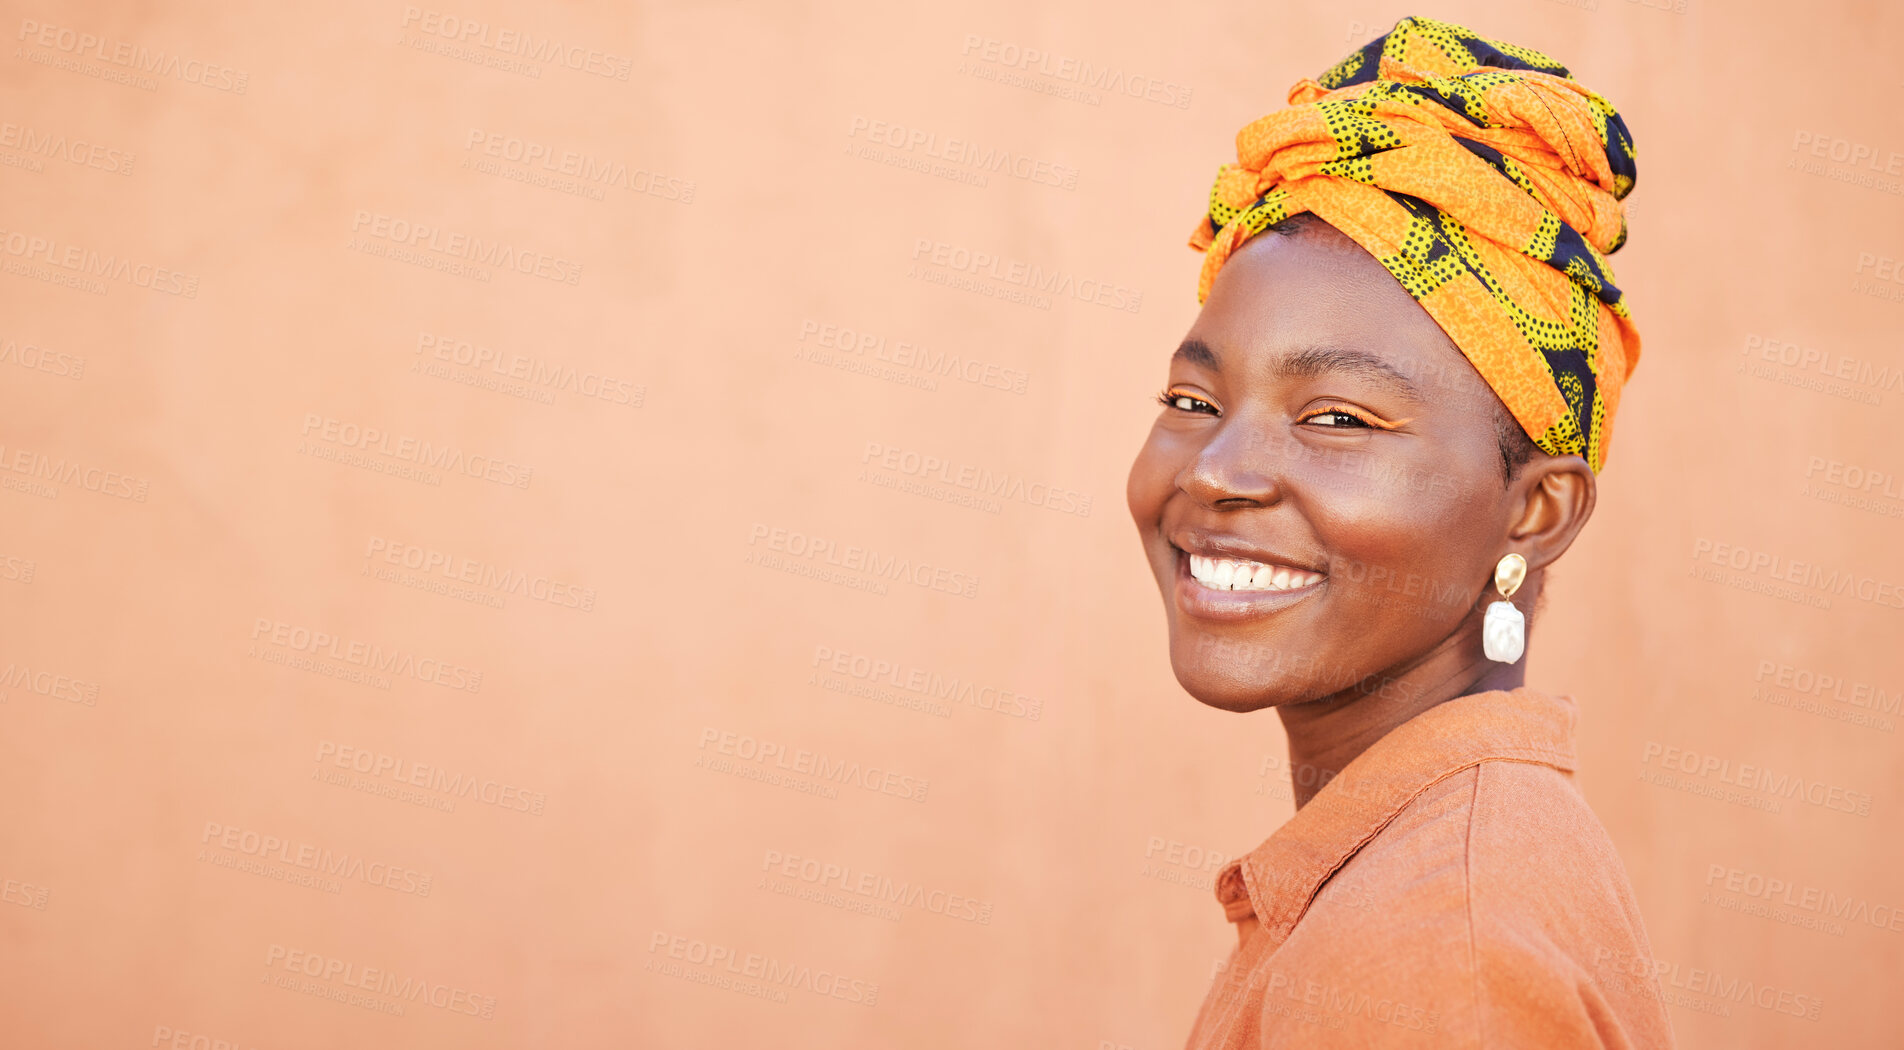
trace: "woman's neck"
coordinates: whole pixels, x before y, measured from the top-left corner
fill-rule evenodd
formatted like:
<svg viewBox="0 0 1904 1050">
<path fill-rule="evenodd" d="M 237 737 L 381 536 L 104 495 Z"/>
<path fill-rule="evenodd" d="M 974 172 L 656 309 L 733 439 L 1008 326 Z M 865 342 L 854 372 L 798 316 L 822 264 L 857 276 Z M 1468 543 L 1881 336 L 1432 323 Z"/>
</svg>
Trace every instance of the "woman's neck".
<svg viewBox="0 0 1904 1050">
<path fill-rule="evenodd" d="M 1485 691 L 1512 689 L 1525 683 L 1525 658 L 1509 666 L 1482 657 L 1477 622 L 1473 631 L 1462 629 L 1405 669 L 1372 677 L 1330 696 L 1277 707 L 1286 732 L 1295 805 L 1300 808 L 1356 757 L 1404 722 L 1450 699 Z"/>
</svg>

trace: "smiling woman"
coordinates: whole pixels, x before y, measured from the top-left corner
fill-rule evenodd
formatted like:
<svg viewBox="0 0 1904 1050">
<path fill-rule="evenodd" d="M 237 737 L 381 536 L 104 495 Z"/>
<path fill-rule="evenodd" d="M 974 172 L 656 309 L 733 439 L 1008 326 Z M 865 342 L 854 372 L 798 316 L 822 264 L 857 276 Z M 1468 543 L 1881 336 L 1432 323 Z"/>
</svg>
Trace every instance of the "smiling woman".
<svg viewBox="0 0 1904 1050">
<path fill-rule="evenodd" d="M 1193 245 L 1206 250 L 1201 312 L 1171 359 L 1159 417 L 1129 476 L 1128 502 L 1164 599 L 1173 671 L 1191 696 L 1231 712 L 1276 708 L 1288 736 L 1296 815 L 1261 846 L 1220 873 L 1216 890 L 1240 942 L 1201 1011 L 1189 1046 L 1670 1046 L 1672 1035 L 1650 968 L 1651 952 L 1621 861 L 1572 781 L 1574 704 L 1524 687 L 1526 614 L 1539 602 L 1546 569 L 1565 553 L 1590 516 L 1620 388 L 1638 357 L 1638 337 L 1604 258 L 1625 240 L 1620 201 L 1633 185 L 1632 144 L 1616 113 L 1548 57 L 1439 22 L 1408 18 L 1239 135 L 1239 164 L 1224 166 Z"/>
</svg>

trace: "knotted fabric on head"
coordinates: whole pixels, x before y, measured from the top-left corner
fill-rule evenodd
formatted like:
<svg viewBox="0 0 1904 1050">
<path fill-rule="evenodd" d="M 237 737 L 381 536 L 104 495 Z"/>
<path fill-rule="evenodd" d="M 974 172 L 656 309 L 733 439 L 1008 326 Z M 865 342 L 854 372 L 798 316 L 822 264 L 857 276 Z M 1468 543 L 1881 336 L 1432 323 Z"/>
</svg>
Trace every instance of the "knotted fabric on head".
<svg viewBox="0 0 1904 1050">
<path fill-rule="evenodd" d="M 1208 212 L 1189 242 L 1206 253 L 1197 290 L 1202 303 L 1222 265 L 1246 239 L 1295 214 L 1311 211 L 1371 253 L 1432 316 L 1488 383 L 1538 447 L 1551 454 L 1580 454 L 1596 472 L 1603 466 L 1620 390 L 1639 358 L 1640 339 L 1605 257 L 1626 241 L 1622 200 L 1635 184 L 1634 146 L 1623 121 L 1607 101 L 1571 79 L 1567 69 L 1540 52 L 1480 37 L 1462 26 L 1409 17 L 1319 77 L 1294 84 L 1286 108 L 1247 125 L 1237 135 L 1237 163 L 1220 167 Z"/>
</svg>

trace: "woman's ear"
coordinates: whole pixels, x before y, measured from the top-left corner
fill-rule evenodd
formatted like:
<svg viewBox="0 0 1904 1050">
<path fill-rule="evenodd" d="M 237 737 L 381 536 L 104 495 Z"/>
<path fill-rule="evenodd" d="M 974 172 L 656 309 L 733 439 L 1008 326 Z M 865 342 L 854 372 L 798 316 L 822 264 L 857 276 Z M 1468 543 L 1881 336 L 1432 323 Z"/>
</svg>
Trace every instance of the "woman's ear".
<svg viewBox="0 0 1904 1050">
<path fill-rule="evenodd" d="M 1550 456 L 1537 455 L 1524 466 L 1512 485 L 1516 510 L 1510 521 L 1508 540 L 1526 559 L 1530 570 L 1542 569 L 1565 553 L 1592 514 L 1597 498 L 1597 479 L 1585 460 L 1578 455 Z"/>
</svg>

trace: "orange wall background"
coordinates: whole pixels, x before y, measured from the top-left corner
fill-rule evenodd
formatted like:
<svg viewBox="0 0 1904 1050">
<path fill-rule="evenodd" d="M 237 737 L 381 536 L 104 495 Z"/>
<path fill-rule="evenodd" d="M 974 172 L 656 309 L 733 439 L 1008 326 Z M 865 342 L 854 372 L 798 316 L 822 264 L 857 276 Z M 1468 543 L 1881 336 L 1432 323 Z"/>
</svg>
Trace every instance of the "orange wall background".
<svg viewBox="0 0 1904 1050">
<path fill-rule="evenodd" d="M 1204 710 L 1170 676 L 1158 601 L 1121 496 L 1168 353 L 1194 316 L 1197 257 L 1183 243 L 1237 129 L 1416 4 L 960 5 L 342 3 L 233 6 L 6 3 L 0 165 L 0 1022 L 14 1047 L 1058 1047 L 1145 1050 L 1178 1046 L 1233 935 L 1208 887 L 1223 858 L 1256 846 L 1291 812 L 1279 721 Z M 1553 53 L 1623 110 L 1640 146 L 1630 245 L 1613 259 L 1646 337 L 1592 525 L 1555 575 L 1532 649 L 1531 682 L 1580 699 L 1583 787 L 1626 857 L 1685 1047 L 1896 1046 L 1903 949 L 1903 592 L 1904 146 L 1896 5 L 1630 0 L 1450 2 L 1420 12 Z M 992 500 L 929 476 L 928 462 L 1022 480 L 1029 498 Z M 1746 765 L 1821 786 L 1818 803 L 1731 784 Z"/>
</svg>

